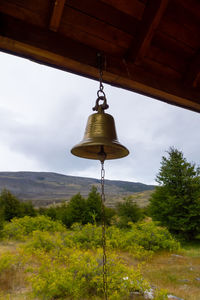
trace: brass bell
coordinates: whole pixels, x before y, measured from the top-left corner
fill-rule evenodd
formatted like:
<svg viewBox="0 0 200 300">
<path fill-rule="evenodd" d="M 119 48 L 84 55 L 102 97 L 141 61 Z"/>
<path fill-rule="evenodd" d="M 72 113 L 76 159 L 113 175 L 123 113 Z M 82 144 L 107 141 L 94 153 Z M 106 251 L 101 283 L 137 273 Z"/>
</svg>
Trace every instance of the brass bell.
<svg viewBox="0 0 200 300">
<path fill-rule="evenodd" d="M 116 132 L 114 119 L 111 115 L 104 112 L 108 107 L 105 96 L 100 96 L 96 101 L 96 106 L 92 109 L 98 112 L 89 116 L 84 136 L 83 140 L 72 148 L 71 153 L 79 157 L 90 159 L 94 159 L 102 161 L 111 159 L 115 159 L 125 157 L 130 153 L 126 147 L 119 143 Z M 99 105 L 100 100 L 104 100 L 103 104 Z"/>
</svg>

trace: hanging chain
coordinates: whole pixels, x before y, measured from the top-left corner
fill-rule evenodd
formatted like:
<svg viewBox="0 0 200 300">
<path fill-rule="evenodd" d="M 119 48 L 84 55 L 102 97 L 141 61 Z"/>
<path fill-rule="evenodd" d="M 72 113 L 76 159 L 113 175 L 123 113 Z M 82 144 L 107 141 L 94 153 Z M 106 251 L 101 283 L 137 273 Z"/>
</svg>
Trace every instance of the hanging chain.
<svg viewBox="0 0 200 300">
<path fill-rule="evenodd" d="M 106 228 L 105 209 L 105 199 L 104 184 L 105 172 L 104 165 L 104 161 L 101 161 L 101 196 L 102 214 L 102 239 L 103 257 L 103 285 L 104 299 L 106 300 L 108 299 L 107 292 L 107 266 L 106 247 Z"/>
<path fill-rule="evenodd" d="M 106 153 L 104 152 L 104 148 L 102 144 L 99 154 L 99 158 L 101 163 L 101 196 L 102 216 L 102 239 L 103 259 L 103 286 L 104 300 L 108 300 L 107 287 L 107 266 L 106 247 L 106 227 L 105 206 L 105 198 L 104 183 L 105 175 L 104 162 L 106 158 Z M 97 95 L 96 106 L 92 109 L 102 113 L 103 111 L 109 107 L 107 104 L 106 100 L 106 96 L 103 90 L 104 89 L 103 82 L 103 58 L 99 52 L 98 57 L 99 77 L 99 90 L 97 91 Z M 99 105 L 99 100 L 103 100 L 103 104 Z"/>
<path fill-rule="evenodd" d="M 99 91 L 103 93 L 104 86 L 103 85 L 103 78 L 102 80 L 103 76 L 103 71 L 100 67 L 99 74 Z"/>
<path fill-rule="evenodd" d="M 99 54 L 98 53 L 98 58 L 99 76 L 99 90 L 97 92 L 97 98 L 95 106 L 93 108 L 94 111 L 100 112 L 100 113 L 109 108 L 109 105 L 107 103 L 106 95 L 105 95 L 103 83 L 103 57 Z M 103 101 L 103 103 L 101 104 L 98 103 L 101 101 Z"/>
</svg>

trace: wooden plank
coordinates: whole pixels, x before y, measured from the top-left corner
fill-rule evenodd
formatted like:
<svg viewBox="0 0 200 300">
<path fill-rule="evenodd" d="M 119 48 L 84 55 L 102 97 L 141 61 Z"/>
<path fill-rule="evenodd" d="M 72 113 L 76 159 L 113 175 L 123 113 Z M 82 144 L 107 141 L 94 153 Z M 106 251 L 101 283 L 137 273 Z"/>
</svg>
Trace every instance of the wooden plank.
<svg viewBox="0 0 200 300">
<path fill-rule="evenodd" d="M 186 61 L 182 57 L 159 45 L 160 46 L 156 46 L 152 44 L 148 51 L 146 55 L 146 58 L 162 65 L 175 71 L 181 74 L 185 72 L 186 66 Z"/>
<path fill-rule="evenodd" d="M 65 56 L 65 52 L 70 57 L 76 60 L 84 60 L 87 56 L 87 63 L 90 64 L 92 59 L 94 56 L 94 52 L 91 48 L 81 44 L 71 39 L 65 38 L 57 33 L 35 26 L 31 24 L 25 23 L 19 20 L 6 15 L 0 14 L 0 35 L 23 43 L 41 49 L 61 55 Z"/>
<path fill-rule="evenodd" d="M 69 7 L 66 7 L 63 12 L 63 16 L 61 22 L 59 30 L 62 34 L 66 35 L 70 34 L 67 27 L 66 31 L 64 27 L 69 25 L 76 30 L 77 38 L 80 32 L 84 32 L 94 37 L 107 41 L 125 49 L 129 47 L 133 37 L 129 34 L 122 31 L 102 21 L 96 19 L 92 17 L 74 9 Z M 87 44 L 87 38 L 83 43 Z"/>
<path fill-rule="evenodd" d="M 197 87 L 199 82 L 200 70 L 200 51 L 198 51 L 192 58 L 190 62 L 187 67 L 186 71 L 183 77 L 184 83 L 190 86 Z"/>
<path fill-rule="evenodd" d="M 155 31 L 158 26 L 163 15 L 168 4 L 169 0 L 155 0 L 153 1 L 148 1 L 145 9 L 144 12 L 142 23 L 138 31 L 138 35 L 136 37 L 136 42 L 135 44 L 135 40 L 132 45 L 129 49 L 126 55 L 126 58 L 130 59 L 130 60 L 135 62 L 141 60 L 145 55 L 151 42 L 153 36 Z"/>
<path fill-rule="evenodd" d="M 97 36 L 90 34 L 89 35 L 87 31 L 80 30 L 82 29 L 78 28 L 72 24 L 64 23 L 66 24 L 61 24 L 60 28 L 59 29 L 59 34 L 63 35 L 64 39 L 66 37 L 77 41 L 78 42 L 85 44 L 87 43 L 88 46 L 99 49 L 99 51 L 104 52 L 117 56 L 122 56 L 126 50 L 127 49 L 118 45 L 112 41 L 109 41 Z"/>
<path fill-rule="evenodd" d="M 142 19 L 143 14 L 145 6 L 146 5 L 139 0 L 104 0 L 100 0 L 103 2 L 127 14 L 140 20 Z"/>
<path fill-rule="evenodd" d="M 68 38 L 64 38 L 58 34 L 20 21 L 8 16 L 0 14 L 0 49 L 9 53 L 22 56 L 41 63 L 68 71 L 98 80 L 98 71 L 96 67 L 97 56 L 98 50 L 79 43 Z M 124 59 L 105 54 L 107 63 L 106 71 L 104 73 L 104 79 L 107 83 L 137 92 L 170 103 L 196 111 L 200 112 L 200 91 L 193 88 L 189 88 L 177 81 L 169 78 L 167 80 L 153 74 L 148 70 L 129 62 L 128 64 Z"/>
<path fill-rule="evenodd" d="M 50 29 L 51 30 L 56 32 L 58 30 L 60 23 L 64 8 L 65 2 L 67 0 L 55 0 L 52 16 L 51 18 L 49 27 Z"/>
<path fill-rule="evenodd" d="M 183 6 L 182 3 L 176 0 L 173 1 L 169 2 L 169 4 L 166 10 L 166 12 L 165 16 L 172 20 L 176 23 L 180 24 L 184 27 L 185 27 L 194 32 L 199 32 L 200 28 L 200 15 L 198 16 L 192 12 L 191 11 L 191 10 Z"/>
<path fill-rule="evenodd" d="M 195 16 L 199 18 L 200 16 L 200 1 L 198 0 L 189 0 L 191 1 L 185 0 L 176 0 L 176 2 L 183 6 L 188 11 L 192 12 Z"/>
<path fill-rule="evenodd" d="M 108 4 L 98 0 L 86 0 L 82 1 L 78 0 L 67 0 L 66 5 L 66 7 L 69 7 L 77 10 L 91 17 L 98 19 L 98 20 L 110 25 L 123 31 L 132 35 L 134 35 L 137 31 L 139 23 L 138 19 L 135 17 L 130 16 L 130 15 L 119 10 L 109 5 Z"/>
<path fill-rule="evenodd" d="M 184 27 L 182 23 L 178 23 L 174 20 L 173 20 L 168 16 L 164 16 L 159 26 L 159 31 L 160 31 L 170 36 L 175 39 L 180 43 L 193 49 L 196 50 L 199 48 L 200 44 L 200 32 L 197 30 L 191 30 L 190 28 L 186 27 Z"/>
<path fill-rule="evenodd" d="M 160 62 L 157 60 L 150 59 L 150 58 L 146 56 L 142 61 L 141 64 L 141 68 L 142 66 L 145 70 L 148 69 L 148 71 L 156 76 L 160 77 L 167 80 L 169 79 L 179 81 L 181 78 L 182 74 L 173 68 L 172 68 L 165 63 L 161 62 Z"/>
<path fill-rule="evenodd" d="M 164 33 L 158 30 L 154 36 L 152 40 L 151 46 L 155 46 L 160 48 L 164 50 L 165 49 L 170 52 L 187 62 L 195 53 L 195 51 L 190 47 L 180 42 L 175 38 Z"/>
<path fill-rule="evenodd" d="M 0 3 L 0 12 L 4 13 L 9 15 L 20 19 L 30 23 L 33 24 L 44 27 L 46 24 L 46 22 L 45 17 L 42 17 L 43 9 L 42 7 L 41 9 L 41 5 L 39 5 L 40 9 L 41 10 L 29 9 L 29 7 L 24 6 L 5 0 L 1 0 Z"/>
</svg>

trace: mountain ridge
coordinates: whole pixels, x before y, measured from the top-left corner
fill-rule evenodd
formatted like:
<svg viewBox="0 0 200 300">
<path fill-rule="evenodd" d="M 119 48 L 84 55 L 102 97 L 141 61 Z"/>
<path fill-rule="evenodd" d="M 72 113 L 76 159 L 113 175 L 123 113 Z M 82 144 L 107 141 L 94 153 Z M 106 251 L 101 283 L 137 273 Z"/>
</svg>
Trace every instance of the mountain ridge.
<svg viewBox="0 0 200 300">
<path fill-rule="evenodd" d="M 95 178 L 84 177 L 60 174 L 53 172 L 39 172 L 25 171 L 13 172 L 7 171 L 9 172 L 0 172 L 0 190 L 5 188 L 7 189 L 21 200 L 31 200 L 34 205 L 41 206 L 68 200 L 74 195 L 80 192 L 83 197 L 87 196 L 92 186 L 95 185 L 100 191 L 100 180 Z M 146 191 L 151 191 L 156 187 L 153 185 L 147 185 L 139 182 L 135 182 L 118 180 L 113 180 L 105 179 L 105 192 L 108 200 L 110 200 L 115 198 L 119 200 L 126 196 Z"/>
</svg>

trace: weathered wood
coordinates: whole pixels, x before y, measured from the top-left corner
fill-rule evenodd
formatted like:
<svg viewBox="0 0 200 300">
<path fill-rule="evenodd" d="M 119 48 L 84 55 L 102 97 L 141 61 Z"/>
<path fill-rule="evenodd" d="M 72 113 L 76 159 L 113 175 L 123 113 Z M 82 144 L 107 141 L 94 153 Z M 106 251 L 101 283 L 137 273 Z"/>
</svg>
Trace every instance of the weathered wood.
<svg viewBox="0 0 200 300">
<path fill-rule="evenodd" d="M 150 59 L 150 58 L 146 56 L 143 60 L 140 65 L 145 69 L 148 69 L 149 72 L 155 74 L 155 76 L 161 77 L 167 79 L 165 80 L 169 80 L 169 78 L 177 81 L 181 79 L 181 73 L 167 65 L 166 63 L 160 62 L 157 60 Z"/>
<path fill-rule="evenodd" d="M 164 50 L 169 51 L 175 55 L 177 57 L 182 58 L 187 64 L 188 59 L 189 59 L 193 56 L 195 52 L 194 49 L 185 44 L 181 42 L 181 43 L 176 39 L 173 36 L 167 35 L 164 33 L 158 30 L 154 36 L 152 40 L 151 46 L 152 45 L 158 47 Z"/>
<path fill-rule="evenodd" d="M 200 51 L 198 51 L 192 58 L 190 62 L 187 67 L 186 71 L 183 77 L 184 83 L 190 86 L 197 87 L 198 85 L 200 74 Z"/>
<path fill-rule="evenodd" d="M 185 27 L 194 32 L 199 32 L 200 28 L 200 18 L 198 17 L 192 12 L 182 5 L 182 2 L 180 2 L 175 0 L 170 2 L 166 10 L 166 14 L 165 15 L 170 19 L 174 21 L 175 23 L 182 24 L 183 27 Z M 199 4 L 199 8 L 200 10 L 200 6 Z"/>
<path fill-rule="evenodd" d="M 172 19 L 168 16 L 164 16 L 159 26 L 159 31 L 160 31 L 170 36 L 178 41 L 178 42 L 184 44 L 182 45 L 188 46 L 193 49 L 198 49 L 198 48 L 200 45 L 200 38 L 199 33 L 198 31 L 194 31 L 188 28 L 183 26 L 183 24 L 178 23 L 174 20 Z"/>
<path fill-rule="evenodd" d="M 144 12 L 142 23 L 138 31 L 138 33 L 136 37 L 136 42 L 134 41 L 132 45 L 129 49 L 127 53 L 126 58 L 136 62 L 137 61 L 141 60 L 145 55 L 151 42 L 151 40 L 156 29 L 159 24 L 162 17 L 168 4 L 169 0 L 155 0 L 153 1 L 148 1 L 145 9 Z"/>
<path fill-rule="evenodd" d="M 145 6 L 145 3 L 142 3 L 142 1 L 138 0 L 101 0 L 102 2 L 106 3 L 115 8 L 127 14 L 140 20 L 142 19 L 143 14 Z"/>
<path fill-rule="evenodd" d="M 112 43 L 117 46 L 122 47 L 125 49 L 128 48 L 129 44 L 131 43 L 132 37 L 131 35 L 124 32 L 102 21 L 98 20 L 72 8 L 68 7 L 66 7 L 63 12 L 63 16 L 61 22 L 59 31 L 62 31 L 62 34 L 66 34 L 66 35 L 70 34 L 69 29 L 69 27 L 65 28 L 66 25 L 70 25 L 71 27 L 76 29 L 76 34 L 78 39 L 79 32 L 84 32 L 95 37 Z M 87 44 L 87 38 L 86 40 L 82 42 Z"/>
<path fill-rule="evenodd" d="M 94 50 L 91 48 L 86 46 L 71 39 L 67 39 L 60 35 L 47 29 L 43 29 L 37 26 L 31 24 L 25 23 L 17 19 L 4 15 L 0 14 L 0 35 L 23 43 L 27 45 L 33 46 L 39 49 L 47 50 L 47 51 L 55 53 L 59 55 L 63 55 L 63 56 L 67 55 L 71 58 L 79 60 L 84 61 L 85 63 L 91 64 L 92 56 L 94 60 Z"/>
<path fill-rule="evenodd" d="M 66 0 L 55 0 L 52 16 L 51 18 L 49 27 L 50 29 L 51 30 L 56 32 L 58 30 L 60 23 L 64 8 L 64 7 Z"/>
<path fill-rule="evenodd" d="M 191 1 L 185 0 L 174 0 L 173 2 L 175 1 L 180 5 L 184 7 L 184 8 L 188 10 L 187 11 L 192 13 L 193 15 L 198 17 L 199 19 L 200 15 L 200 1 L 198 0 L 189 0 Z"/>
<path fill-rule="evenodd" d="M 65 38 L 65 37 L 70 38 L 80 43 L 81 43 L 85 44 L 86 40 L 88 46 L 99 49 L 101 52 L 105 52 L 114 55 L 118 56 L 122 56 L 126 50 L 125 48 L 118 45 L 111 40 L 111 41 L 106 40 L 96 36 L 92 34 L 88 34 L 88 33 L 89 32 L 80 30 L 72 24 L 64 23 L 66 24 L 61 24 L 61 25 L 58 32 Z"/>
<path fill-rule="evenodd" d="M 43 26 L 45 25 L 44 21 L 39 14 L 33 11 L 23 7 L 17 6 L 16 4 L 10 3 L 5 0 L 1 0 L 3 1 L 0 1 L 0 12 L 16 17 L 27 22 L 29 22 L 36 25 L 37 23 L 38 25 L 39 26 Z"/>
<path fill-rule="evenodd" d="M 44 1 L 39 0 L 29 1 L 25 0 L 21 1 L 13 0 L 0 0 L 0 12 L 7 14 L 20 19 L 26 22 L 43 27 L 47 27 L 49 20 L 49 13 L 51 9 L 51 2 L 48 0 L 42 0 Z"/>
<path fill-rule="evenodd" d="M 146 55 L 146 58 L 160 64 L 164 66 L 166 66 L 167 69 L 166 70 L 170 68 L 176 72 L 180 73 L 181 75 L 184 71 L 185 73 L 186 66 L 186 62 L 182 57 L 175 54 L 171 51 L 163 47 L 162 45 L 156 46 L 152 44 L 148 51 Z M 162 71 L 165 72 L 165 70 Z M 166 74 L 167 76 L 167 71 Z"/>
<path fill-rule="evenodd" d="M 98 0 L 86 0 L 82 1 L 78 0 L 67 0 L 66 5 L 66 7 L 70 7 L 79 11 L 87 15 L 103 22 L 121 30 L 134 36 L 138 29 L 139 22 L 137 18 L 133 17 L 126 13 L 122 12 L 114 7 L 111 6 L 106 3 L 103 2 Z"/>
<path fill-rule="evenodd" d="M 86 76 L 90 78 L 98 78 L 98 71 L 96 68 L 96 59 L 98 50 L 79 43 L 68 38 L 64 38 L 56 33 L 28 24 L 7 16 L 0 14 L 0 49 L 15 54 L 52 66 Z M 186 87 L 179 82 L 170 78 L 166 79 L 154 74 L 147 69 L 137 66 L 132 63 L 128 63 L 123 59 L 112 56 L 106 54 L 107 62 L 107 67 L 104 76 L 105 81 L 113 85 L 132 90 L 148 96 L 154 97 L 163 101 L 191 109 L 200 112 L 200 93 L 194 89 Z"/>
</svg>

